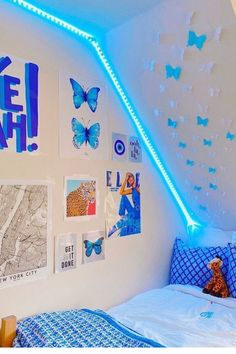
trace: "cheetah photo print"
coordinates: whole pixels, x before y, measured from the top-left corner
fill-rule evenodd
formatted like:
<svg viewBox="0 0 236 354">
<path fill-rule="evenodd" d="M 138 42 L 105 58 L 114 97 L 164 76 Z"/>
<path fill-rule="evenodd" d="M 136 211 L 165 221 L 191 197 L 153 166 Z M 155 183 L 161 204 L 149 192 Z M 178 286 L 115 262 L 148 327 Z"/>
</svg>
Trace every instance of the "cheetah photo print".
<svg viewBox="0 0 236 354">
<path fill-rule="evenodd" d="M 85 216 L 92 216 L 96 215 L 96 180 L 92 179 L 78 178 L 72 178 L 68 177 L 65 181 L 65 212 L 66 218 L 73 218 Z"/>
</svg>

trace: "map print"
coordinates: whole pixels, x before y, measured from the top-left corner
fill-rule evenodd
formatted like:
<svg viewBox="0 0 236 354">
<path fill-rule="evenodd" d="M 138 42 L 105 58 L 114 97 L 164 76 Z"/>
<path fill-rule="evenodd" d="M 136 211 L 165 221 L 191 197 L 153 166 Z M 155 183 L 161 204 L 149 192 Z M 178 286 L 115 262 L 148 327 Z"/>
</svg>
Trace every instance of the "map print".
<svg viewBox="0 0 236 354">
<path fill-rule="evenodd" d="M 48 210 L 48 196 L 47 185 L 29 185 L 17 184 L 13 185 L 0 183 L 0 287 L 16 281 L 21 281 L 26 278 L 31 278 L 37 276 L 41 271 L 47 267 L 47 242 Z"/>
</svg>

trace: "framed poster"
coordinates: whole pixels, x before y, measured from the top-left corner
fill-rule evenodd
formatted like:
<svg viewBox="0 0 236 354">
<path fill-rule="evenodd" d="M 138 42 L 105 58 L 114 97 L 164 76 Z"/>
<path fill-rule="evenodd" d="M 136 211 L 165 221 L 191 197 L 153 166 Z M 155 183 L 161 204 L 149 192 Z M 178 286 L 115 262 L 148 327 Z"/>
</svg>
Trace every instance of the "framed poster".
<svg viewBox="0 0 236 354">
<path fill-rule="evenodd" d="M 131 162 L 135 162 L 139 163 L 142 162 L 142 153 L 141 142 L 139 138 L 134 136 L 130 136 L 129 139 L 129 153 L 128 151 L 129 161 Z"/>
<path fill-rule="evenodd" d="M 69 233 L 71 234 L 65 234 L 59 235 L 55 237 L 55 273 L 62 272 L 77 268 L 76 267 L 77 259 L 77 235 L 73 233 Z"/>
<path fill-rule="evenodd" d="M 37 279 L 48 275 L 48 236 L 50 223 L 49 218 L 50 201 L 49 196 L 49 184 L 39 181 L 0 181 L 0 203 L 1 207 L 0 226 L 0 287 L 22 283 L 27 280 Z"/>
<path fill-rule="evenodd" d="M 82 237 L 83 239 L 83 264 L 106 259 L 105 258 L 104 243 L 104 236 L 105 236 L 103 231 L 89 231 L 91 232 L 83 233 Z"/>
<path fill-rule="evenodd" d="M 122 162 L 127 161 L 127 136 L 123 134 L 113 133 L 112 134 L 112 159 L 115 160 Z"/>
<path fill-rule="evenodd" d="M 9 152 L 18 153 L 22 153 L 26 152 L 31 153 L 38 151 L 39 120 L 38 104 L 39 84 L 39 66 L 36 64 L 4 54 L 0 54 L 0 149 L 1 153 Z"/>
<path fill-rule="evenodd" d="M 97 212 L 96 210 L 97 204 L 97 184 L 96 179 L 88 177 L 78 177 L 65 177 L 65 220 L 79 220 L 85 217 L 91 217 L 96 216 Z"/>
<path fill-rule="evenodd" d="M 103 84 L 93 77 L 88 78 L 76 73 L 67 73 L 61 72 L 59 84 L 60 109 L 60 155 L 64 158 L 74 158 L 76 157 L 84 159 L 108 159 L 107 136 L 107 118 L 106 89 Z"/>
<path fill-rule="evenodd" d="M 127 236 L 141 233 L 141 213 L 140 190 L 140 172 L 120 171 L 106 171 L 106 205 L 105 209 L 106 231 L 106 236 L 110 238 Z"/>
</svg>

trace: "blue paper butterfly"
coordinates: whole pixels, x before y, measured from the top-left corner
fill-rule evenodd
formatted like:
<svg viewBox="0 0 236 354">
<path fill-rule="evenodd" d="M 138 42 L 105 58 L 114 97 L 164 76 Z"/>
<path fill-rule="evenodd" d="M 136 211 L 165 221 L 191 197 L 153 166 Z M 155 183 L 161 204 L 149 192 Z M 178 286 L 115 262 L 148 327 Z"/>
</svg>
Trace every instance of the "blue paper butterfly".
<svg viewBox="0 0 236 354">
<path fill-rule="evenodd" d="M 90 257 L 93 251 L 98 255 L 102 252 L 102 243 L 104 239 L 104 237 L 102 237 L 100 238 L 94 242 L 88 240 L 84 240 L 85 249 L 85 253 L 87 257 Z"/>
<path fill-rule="evenodd" d="M 168 118 L 168 126 L 175 128 L 176 128 L 178 124 L 177 121 L 173 120 L 170 118 Z"/>
<path fill-rule="evenodd" d="M 209 188 L 213 190 L 217 190 L 218 186 L 217 188 L 217 185 L 210 183 L 209 186 Z"/>
<path fill-rule="evenodd" d="M 95 112 L 97 108 L 98 92 L 99 94 L 100 88 L 96 87 L 94 87 L 90 89 L 86 92 L 79 83 L 72 78 L 70 78 L 70 83 L 71 83 L 74 94 L 73 95 L 73 100 L 75 108 L 78 109 L 85 102 L 87 102 L 89 107 L 93 113 L 94 112 Z"/>
<path fill-rule="evenodd" d="M 226 137 L 227 139 L 231 141 L 235 139 L 235 134 L 233 134 L 229 132 L 227 132 Z"/>
<path fill-rule="evenodd" d="M 166 78 L 170 78 L 172 77 L 176 80 L 178 80 L 180 76 L 181 72 L 181 67 L 177 67 L 175 68 L 168 64 L 165 66 L 166 70 Z"/>
<path fill-rule="evenodd" d="M 187 144 L 183 142 L 179 142 L 178 147 L 184 149 L 186 148 Z"/>
<path fill-rule="evenodd" d="M 201 205 L 198 206 L 200 210 L 205 211 L 207 211 L 207 208 L 205 206 Z"/>
<path fill-rule="evenodd" d="M 194 188 L 195 191 L 201 191 L 202 187 L 200 186 L 195 185 Z"/>
<path fill-rule="evenodd" d="M 194 166 L 195 162 L 192 160 L 186 160 L 186 165 L 191 166 L 191 167 Z"/>
<path fill-rule="evenodd" d="M 73 143 L 76 148 L 80 149 L 83 144 L 87 145 L 88 142 L 90 146 L 90 147 L 94 149 L 98 148 L 99 142 L 98 138 L 100 135 L 100 124 L 98 123 L 93 124 L 90 128 L 86 127 L 75 118 L 72 118 L 71 124 L 72 126 L 72 131 L 74 132 Z"/>
<path fill-rule="evenodd" d="M 197 116 L 197 124 L 200 125 L 204 126 L 205 128 L 208 124 L 209 120 L 208 118 L 202 118 L 201 116 Z"/>
<path fill-rule="evenodd" d="M 187 46 L 194 46 L 194 45 L 200 50 L 201 50 L 207 38 L 208 37 L 204 34 L 199 36 L 198 37 L 194 31 L 189 31 L 189 34 Z"/>
<path fill-rule="evenodd" d="M 212 141 L 211 140 L 203 139 L 203 145 L 208 146 L 212 146 Z"/>
<path fill-rule="evenodd" d="M 216 168 L 212 167 L 209 167 L 208 169 L 209 173 L 215 174 L 216 172 Z"/>
</svg>

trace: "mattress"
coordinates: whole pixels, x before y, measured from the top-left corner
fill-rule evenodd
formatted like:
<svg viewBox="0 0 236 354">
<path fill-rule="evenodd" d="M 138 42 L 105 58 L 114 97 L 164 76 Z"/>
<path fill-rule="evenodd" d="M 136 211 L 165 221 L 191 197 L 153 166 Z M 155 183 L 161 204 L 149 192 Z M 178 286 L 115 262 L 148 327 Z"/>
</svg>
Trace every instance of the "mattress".
<svg viewBox="0 0 236 354">
<path fill-rule="evenodd" d="M 221 299 L 207 294 L 203 294 L 201 289 L 195 286 L 183 285 L 170 285 L 160 289 L 155 289 L 136 296 L 130 300 L 107 311 L 113 318 L 128 327 L 146 337 L 158 342 L 164 346 L 171 347 L 232 347 L 236 346 L 236 299 L 231 298 Z"/>
</svg>

